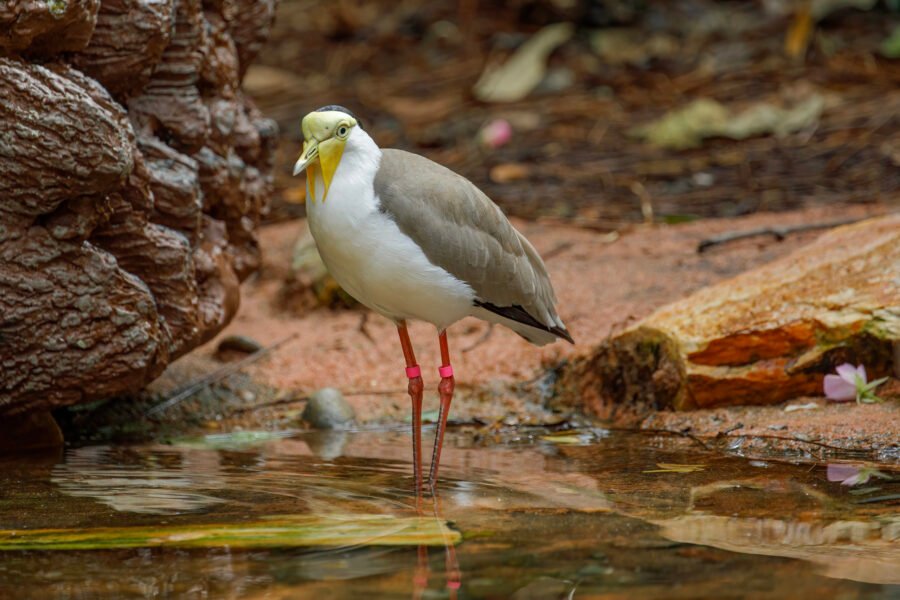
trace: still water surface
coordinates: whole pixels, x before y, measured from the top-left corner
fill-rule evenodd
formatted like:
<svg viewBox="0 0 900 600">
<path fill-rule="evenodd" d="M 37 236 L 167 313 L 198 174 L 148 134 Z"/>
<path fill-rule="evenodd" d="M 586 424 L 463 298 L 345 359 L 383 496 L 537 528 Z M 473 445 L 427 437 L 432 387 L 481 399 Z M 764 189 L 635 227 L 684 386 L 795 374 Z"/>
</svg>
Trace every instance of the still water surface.
<svg viewBox="0 0 900 600">
<path fill-rule="evenodd" d="M 662 598 L 900 598 L 900 506 L 894 500 L 861 502 L 900 490 L 896 480 L 873 482 L 882 488 L 863 496 L 827 479 L 824 466 L 726 457 L 673 438 L 590 430 L 577 434 L 517 433 L 487 440 L 475 434 L 455 433 L 446 444 L 438 499 L 416 500 L 412 492 L 409 437 L 401 432 L 361 432 L 216 435 L 152 445 L 78 447 L 61 456 L 0 458 L 0 545 L 15 532 L 50 528 L 95 532 L 100 528 L 148 526 L 182 531 L 209 524 L 242 524 L 287 517 L 368 522 L 374 516 L 420 519 L 442 524 L 430 538 L 391 547 L 378 542 L 397 532 L 379 525 L 349 545 L 304 547 L 268 547 L 265 538 L 254 547 L 122 547 L 123 536 L 108 528 L 112 548 L 87 550 L 0 550 L 0 598 L 81 599 L 108 598 Z"/>
</svg>

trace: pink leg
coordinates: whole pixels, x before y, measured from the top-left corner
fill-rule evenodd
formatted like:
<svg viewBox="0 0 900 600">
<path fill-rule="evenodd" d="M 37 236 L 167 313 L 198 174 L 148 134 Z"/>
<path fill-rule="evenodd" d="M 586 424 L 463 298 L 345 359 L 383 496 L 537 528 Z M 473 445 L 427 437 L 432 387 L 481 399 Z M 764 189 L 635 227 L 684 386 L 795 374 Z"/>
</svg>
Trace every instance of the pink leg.
<svg viewBox="0 0 900 600">
<path fill-rule="evenodd" d="M 445 331 L 440 331 L 439 338 L 442 366 L 440 367 L 441 381 L 439 385 L 440 406 L 439 417 L 434 446 L 429 480 L 432 490 L 436 486 L 442 448 L 444 433 L 455 386 L 455 382 L 449 356 L 449 350 Z"/>
<path fill-rule="evenodd" d="M 405 322 L 401 321 L 397 326 L 400 339 L 406 363 L 406 373 L 409 379 L 408 390 L 412 403 L 412 420 L 413 454 L 415 487 L 417 495 L 421 492 L 423 480 L 422 475 L 421 432 L 422 420 L 421 422 L 423 394 L 424 387 L 420 369 L 416 361 L 413 349 Z"/>
</svg>

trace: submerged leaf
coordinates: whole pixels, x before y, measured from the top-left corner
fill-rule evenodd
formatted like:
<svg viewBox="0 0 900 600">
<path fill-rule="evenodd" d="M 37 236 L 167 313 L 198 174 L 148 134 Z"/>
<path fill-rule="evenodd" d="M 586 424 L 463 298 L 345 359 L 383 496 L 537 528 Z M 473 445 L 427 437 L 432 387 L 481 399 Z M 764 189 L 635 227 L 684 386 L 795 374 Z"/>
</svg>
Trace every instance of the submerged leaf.
<svg viewBox="0 0 900 600">
<path fill-rule="evenodd" d="M 287 438 L 297 433 L 291 430 L 271 431 L 256 431 L 238 431 L 216 434 L 211 434 L 199 437 L 174 440 L 173 444 L 183 447 L 191 448 L 225 450 L 236 450 L 255 446 L 270 441 Z"/>
<path fill-rule="evenodd" d="M 283 547 L 385 545 L 389 546 L 422 545 L 441 546 L 458 543 L 462 534 L 449 528 L 444 521 L 431 518 L 408 517 L 403 518 L 386 515 L 336 515 L 284 515 L 247 523 L 198 524 L 192 525 L 136 527 L 112 527 L 71 529 L 0 530 L 0 551 L 39 550 L 81 550 L 153 547 L 196 547 L 266 548 Z"/>
<path fill-rule="evenodd" d="M 677 464 L 673 463 L 657 463 L 658 469 L 648 470 L 642 471 L 645 473 L 690 473 L 702 471 L 706 469 L 708 465 Z"/>
<path fill-rule="evenodd" d="M 591 442 L 594 437 L 588 434 L 569 434 L 567 435 L 549 435 L 541 436 L 540 439 L 556 444 L 567 445 L 576 445 L 587 444 Z"/>
</svg>

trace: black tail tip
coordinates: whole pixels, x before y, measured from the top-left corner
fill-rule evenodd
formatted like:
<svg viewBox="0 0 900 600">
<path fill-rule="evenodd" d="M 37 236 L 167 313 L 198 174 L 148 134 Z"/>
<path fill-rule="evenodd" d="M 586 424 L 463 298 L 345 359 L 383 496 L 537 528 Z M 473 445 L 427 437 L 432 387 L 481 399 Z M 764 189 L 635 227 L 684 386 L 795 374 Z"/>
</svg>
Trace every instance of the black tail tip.
<svg viewBox="0 0 900 600">
<path fill-rule="evenodd" d="M 554 327 L 550 329 L 553 334 L 562 339 L 568 342 L 573 345 L 576 343 L 567 329 L 563 327 Z"/>
</svg>

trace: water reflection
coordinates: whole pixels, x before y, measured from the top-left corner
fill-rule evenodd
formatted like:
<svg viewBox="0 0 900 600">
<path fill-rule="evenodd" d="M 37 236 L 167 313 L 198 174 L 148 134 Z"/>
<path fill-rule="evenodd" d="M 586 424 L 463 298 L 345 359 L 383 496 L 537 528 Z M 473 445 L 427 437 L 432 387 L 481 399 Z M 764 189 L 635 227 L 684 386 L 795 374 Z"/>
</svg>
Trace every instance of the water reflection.
<svg viewBox="0 0 900 600">
<path fill-rule="evenodd" d="M 167 452 L 141 452 L 107 446 L 94 446 L 74 449 L 67 454 L 65 461 L 54 468 L 50 479 L 65 495 L 93 498 L 117 511 L 147 514 L 175 514 L 200 510 L 225 501 L 207 492 L 223 488 L 225 484 L 218 453 L 187 449 L 177 449 Z"/>
<path fill-rule="evenodd" d="M 487 444 L 465 434 L 448 438 L 441 467 L 445 475 L 438 499 L 413 497 L 407 436 L 388 432 L 315 432 L 285 437 L 246 433 L 238 437 L 212 436 L 163 445 L 125 447 L 101 446 L 72 449 L 55 465 L 0 460 L 0 529 L 121 527 L 250 522 L 281 515 L 384 515 L 445 520 L 464 535 L 462 544 L 438 540 L 434 546 L 386 547 L 376 543 L 320 549 L 136 549 L 52 552 L 7 552 L 0 555 L 0 597 L 33 598 L 160 598 L 196 595 L 220 598 L 355 598 L 362 597 L 557 598 L 615 595 L 640 598 L 726 596 L 737 588 L 755 596 L 790 589 L 795 596 L 889 597 L 900 593 L 900 517 L 890 503 L 858 505 L 841 485 L 827 482 L 824 469 L 769 462 L 764 470 L 745 460 L 720 456 L 660 439 L 629 435 L 590 435 L 561 442 L 538 433 Z M 657 469 L 658 464 L 704 464 L 702 471 L 674 472 Z"/>
<path fill-rule="evenodd" d="M 886 516 L 879 520 L 858 521 L 809 522 L 792 519 L 726 517 L 713 515 L 689 515 L 655 522 L 661 527 L 661 534 L 669 539 L 690 544 L 700 544 L 737 552 L 769 556 L 778 556 L 803 559 L 821 565 L 824 574 L 830 577 L 872 583 L 900 585 L 900 515 Z"/>
</svg>

